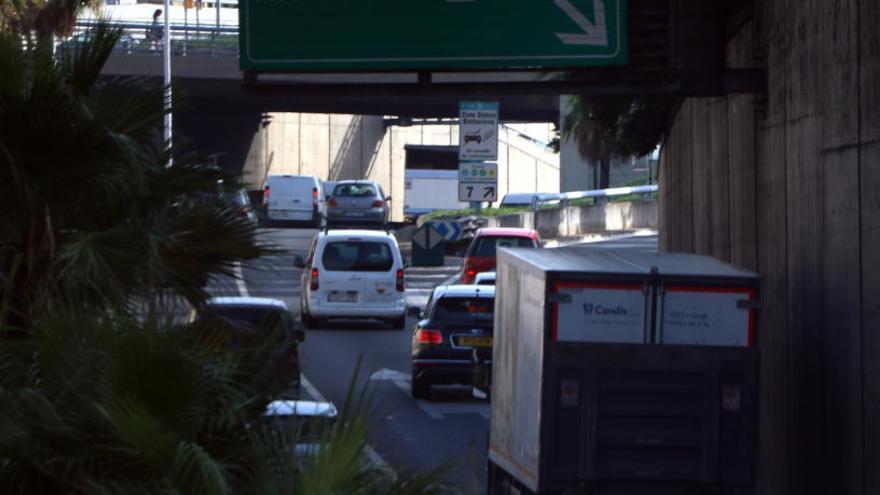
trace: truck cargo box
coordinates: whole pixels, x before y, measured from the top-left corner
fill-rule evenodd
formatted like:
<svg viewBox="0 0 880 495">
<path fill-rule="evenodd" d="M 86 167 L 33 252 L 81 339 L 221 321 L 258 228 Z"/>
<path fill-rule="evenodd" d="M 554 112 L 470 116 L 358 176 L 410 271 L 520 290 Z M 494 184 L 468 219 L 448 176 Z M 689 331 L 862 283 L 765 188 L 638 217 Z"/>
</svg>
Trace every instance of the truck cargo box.
<svg viewBox="0 0 880 495">
<path fill-rule="evenodd" d="M 622 251 L 581 246 L 546 250 L 501 250 L 498 257 L 489 460 L 489 493 L 572 491 L 586 493 L 701 493 L 708 489 L 724 493 L 753 493 L 757 371 L 756 330 L 757 275 L 698 255 Z"/>
</svg>

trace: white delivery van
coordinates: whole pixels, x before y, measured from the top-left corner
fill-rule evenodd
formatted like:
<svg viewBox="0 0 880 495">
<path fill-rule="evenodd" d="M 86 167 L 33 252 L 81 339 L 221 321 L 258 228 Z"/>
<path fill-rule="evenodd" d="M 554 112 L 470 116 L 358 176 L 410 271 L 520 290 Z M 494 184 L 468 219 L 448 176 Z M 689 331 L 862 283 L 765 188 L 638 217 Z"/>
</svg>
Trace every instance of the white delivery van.
<svg viewBox="0 0 880 495">
<path fill-rule="evenodd" d="M 327 319 L 379 319 L 387 321 L 395 328 L 404 328 L 406 314 L 404 272 L 405 264 L 394 236 L 383 231 L 361 230 L 331 230 L 318 232 L 314 239 L 307 258 L 297 257 L 294 261 L 295 267 L 303 269 L 301 307 L 302 321 L 307 327 L 316 328 Z"/>
<path fill-rule="evenodd" d="M 310 176 L 280 175 L 270 175 L 266 180 L 264 188 L 263 204 L 269 224 L 281 222 L 306 222 L 316 227 L 320 227 L 323 223 L 326 213 L 326 203 L 323 198 L 322 184 L 318 178 Z"/>
</svg>

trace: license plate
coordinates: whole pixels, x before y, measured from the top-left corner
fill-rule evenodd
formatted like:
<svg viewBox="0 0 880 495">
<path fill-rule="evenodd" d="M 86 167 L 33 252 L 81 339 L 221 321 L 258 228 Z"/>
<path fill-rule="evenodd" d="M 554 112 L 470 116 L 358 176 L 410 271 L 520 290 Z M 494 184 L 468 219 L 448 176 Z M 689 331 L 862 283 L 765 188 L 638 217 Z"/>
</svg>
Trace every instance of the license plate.
<svg viewBox="0 0 880 495">
<path fill-rule="evenodd" d="M 357 292 L 353 291 L 342 292 L 332 291 L 328 296 L 328 302 L 339 302 L 352 303 L 357 302 Z"/>
<path fill-rule="evenodd" d="M 458 344 L 463 346 L 482 347 L 491 347 L 493 343 L 493 337 L 477 336 L 462 336 L 457 339 Z"/>
</svg>

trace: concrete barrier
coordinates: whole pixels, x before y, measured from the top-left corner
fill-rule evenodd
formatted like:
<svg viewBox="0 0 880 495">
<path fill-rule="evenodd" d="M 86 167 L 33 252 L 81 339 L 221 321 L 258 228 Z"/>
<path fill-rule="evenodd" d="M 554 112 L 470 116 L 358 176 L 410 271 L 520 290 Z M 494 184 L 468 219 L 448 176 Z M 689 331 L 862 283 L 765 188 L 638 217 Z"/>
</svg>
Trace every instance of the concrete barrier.
<svg viewBox="0 0 880 495">
<path fill-rule="evenodd" d="M 594 205 L 542 210 L 536 213 L 532 212 L 491 217 L 488 226 L 497 227 L 536 228 L 543 238 L 554 238 L 580 235 L 605 231 L 623 231 L 643 229 L 657 230 L 658 216 L 656 201 L 630 201 L 610 203 L 603 205 Z"/>
</svg>

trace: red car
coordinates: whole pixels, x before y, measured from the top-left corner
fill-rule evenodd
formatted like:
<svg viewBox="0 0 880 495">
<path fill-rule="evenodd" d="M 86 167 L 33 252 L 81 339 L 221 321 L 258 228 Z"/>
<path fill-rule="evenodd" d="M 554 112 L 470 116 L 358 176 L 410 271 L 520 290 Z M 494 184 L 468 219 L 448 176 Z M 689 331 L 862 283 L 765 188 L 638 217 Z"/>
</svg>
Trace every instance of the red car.
<svg viewBox="0 0 880 495">
<path fill-rule="evenodd" d="M 461 284 L 472 284 L 477 273 L 494 271 L 496 266 L 496 251 L 498 247 L 535 248 L 541 248 L 541 240 L 536 230 L 513 228 L 484 228 L 478 230 L 466 252 L 463 264 L 461 279 Z"/>
</svg>

